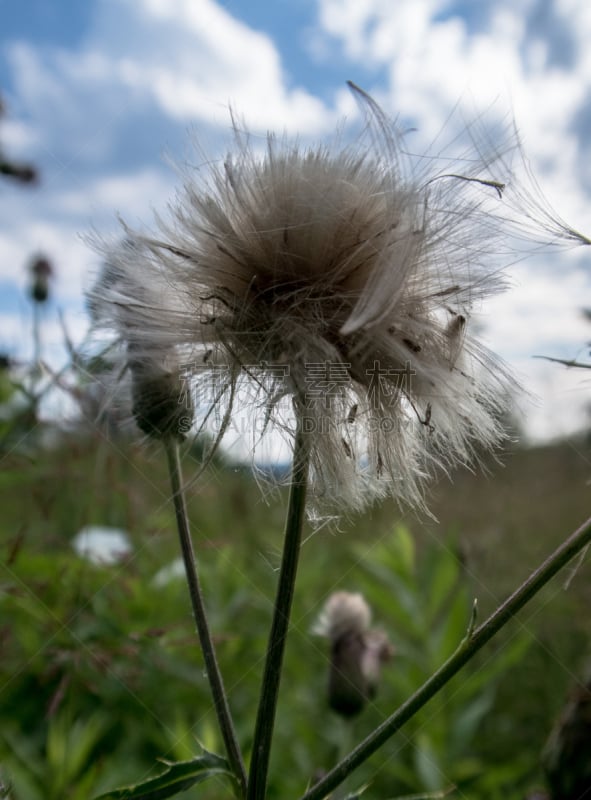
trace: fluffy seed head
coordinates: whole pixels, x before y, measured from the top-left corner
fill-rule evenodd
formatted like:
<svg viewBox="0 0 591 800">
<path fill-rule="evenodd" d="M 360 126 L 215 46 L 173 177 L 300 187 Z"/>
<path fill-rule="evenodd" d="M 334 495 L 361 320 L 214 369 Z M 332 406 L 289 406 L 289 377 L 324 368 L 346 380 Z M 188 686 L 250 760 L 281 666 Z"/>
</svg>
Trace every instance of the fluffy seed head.
<svg viewBox="0 0 591 800">
<path fill-rule="evenodd" d="M 273 423 L 293 433 L 293 419 L 282 400 L 292 398 L 298 423 L 311 438 L 312 496 L 318 509 L 328 500 L 342 508 L 363 506 L 369 498 L 389 493 L 417 507 L 422 504 L 424 479 L 434 466 L 473 462 L 476 453 L 496 444 L 504 437 L 499 422 L 513 386 L 504 365 L 473 337 L 471 316 L 486 297 L 504 288 L 500 272 L 516 239 L 582 239 L 517 188 L 507 204 L 502 192 L 512 177 L 505 154 L 481 155 L 477 149 L 460 163 L 411 159 L 404 150 L 405 139 L 366 94 L 353 87 L 366 113 L 368 128 L 355 144 L 308 148 L 269 136 L 264 154 L 236 127 L 236 152 L 211 167 L 206 178 L 190 172 L 167 221 L 158 219 L 159 235 L 151 236 L 126 230 L 127 243 L 107 253 L 120 281 L 98 285 L 90 297 L 133 350 L 133 359 L 155 365 L 162 353 L 175 354 L 201 406 L 222 409 L 221 435 L 234 405 L 250 405 L 254 425 L 257 411 L 263 426 Z M 204 398 L 201 390 L 206 383 L 215 388 Z"/>
</svg>

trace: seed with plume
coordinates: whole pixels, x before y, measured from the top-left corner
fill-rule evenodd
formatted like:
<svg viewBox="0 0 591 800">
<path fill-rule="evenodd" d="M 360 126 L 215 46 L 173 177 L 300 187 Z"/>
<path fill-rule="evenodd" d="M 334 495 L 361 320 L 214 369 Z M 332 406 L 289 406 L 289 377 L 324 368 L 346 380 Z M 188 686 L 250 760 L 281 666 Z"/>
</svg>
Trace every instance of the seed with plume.
<svg viewBox="0 0 591 800">
<path fill-rule="evenodd" d="M 487 297 L 505 288 L 500 272 L 524 241 L 588 241 L 549 214 L 540 199 L 512 180 L 507 150 L 484 157 L 477 141 L 470 156 L 451 166 L 448 160 L 410 158 L 404 149 L 405 139 L 370 97 L 352 86 L 365 113 L 368 127 L 354 144 L 307 148 L 269 135 L 264 153 L 235 125 L 236 152 L 210 168 L 206 179 L 191 171 L 167 221 L 159 218 L 159 235 L 152 236 L 126 229 L 127 243 L 107 250 L 110 262 L 125 279 L 116 286 L 97 285 L 90 300 L 106 309 L 122 340 L 133 342 L 133 359 L 154 363 L 162 351 L 174 352 L 196 393 L 215 376 L 215 390 L 209 393 L 207 420 L 219 413 L 221 439 L 235 405 L 250 403 L 253 428 L 256 420 L 292 433 L 295 424 L 284 400 L 291 397 L 298 422 L 311 439 L 311 507 L 360 508 L 372 498 L 389 494 L 414 506 L 423 506 L 424 480 L 434 467 L 470 463 L 504 438 L 500 420 L 515 385 L 502 362 L 473 337 L 471 315 Z M 134 289 L 138 285 L 150 292 L 149 301 Z"/>
<path fill-rule="evenodd" d="M 363 595 L 344 591 L 334 592 L 328 599 L 313 631 L 328 638 L 331 646 L 328 691 L 328 701 L 331 708 L 343 716 L 348 717 L 356 715 L 363 709 L 367 702 L 375 697 L 382 666 L 391 658 L 394 651 L 384 631 L 370 629 L 371 611 Z"/>
</svg>

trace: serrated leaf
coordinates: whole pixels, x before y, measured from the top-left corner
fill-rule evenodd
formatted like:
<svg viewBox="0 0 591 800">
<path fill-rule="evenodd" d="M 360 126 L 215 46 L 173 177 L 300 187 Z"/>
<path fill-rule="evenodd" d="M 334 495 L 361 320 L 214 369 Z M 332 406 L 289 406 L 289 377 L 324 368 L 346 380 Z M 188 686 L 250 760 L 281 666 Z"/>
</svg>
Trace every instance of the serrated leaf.
<svg viewBox="0 0 591 800">
<path fill-rule="evenodd" d="M 119 789 L 101 795 L 94 800 L 164 800 L 190 788 L 196 784 L 216 775 L 225 775 L 233 780 L 233 776 L 225 759 L 212 753 L 205 754 L 189 761 L 169 763 L 167 771 L 156 778 L 132 786 Z"/>
</svg>

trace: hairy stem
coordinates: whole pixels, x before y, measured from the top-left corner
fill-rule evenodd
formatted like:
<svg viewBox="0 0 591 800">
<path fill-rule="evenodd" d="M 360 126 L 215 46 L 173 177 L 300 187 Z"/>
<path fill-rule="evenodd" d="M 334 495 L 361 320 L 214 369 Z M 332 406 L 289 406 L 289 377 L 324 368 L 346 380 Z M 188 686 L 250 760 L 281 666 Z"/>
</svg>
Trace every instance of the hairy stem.
<svg viewBox="0 0 591 800">
<path fill-rule="evenodd" d="M 288 630 L 300 549 L 306 497 L 308 469 L 308 443 L 299 425 L 295 441 L 291 485 L 284 540 L 284 546 L 271 630 L 268 643 L 264 673 L 255 729 L 247 795 L 248 800 L 263 800 L 265 796 L 270 753 L 286 639 Z"/>
<path fill-rule="evenodd" d="M 197 630 L 204 658 L 206 671 L 212 693 L 215 709 L 225 746 L 228 761 L 238 783 L 241 797 L 246 797 L 246 774 L 240 750 L 235 733 L 228 703 L 211 636 L 201 589 L 189 527 L 185 498 L 182 488 L 182 480 L 178 446 L 176 440 L 169 436 L 164 442 L 168 460 L 175 514 L 190 597 Z"/>
<path fill-rule="evenodd" d="M 545 560 L 514 593 L 498 607 L 496 611 L 477 628 L 470 630 L 453 655 L 397 710 L 305 794 L 300 800 L 322 800 L 387 741 L 458 673 L 461 668 L 499 631 L 505 626 L 526 603 L 535 596 L 551 578 L 591 541 L 591 517 Z"/>
</svg>

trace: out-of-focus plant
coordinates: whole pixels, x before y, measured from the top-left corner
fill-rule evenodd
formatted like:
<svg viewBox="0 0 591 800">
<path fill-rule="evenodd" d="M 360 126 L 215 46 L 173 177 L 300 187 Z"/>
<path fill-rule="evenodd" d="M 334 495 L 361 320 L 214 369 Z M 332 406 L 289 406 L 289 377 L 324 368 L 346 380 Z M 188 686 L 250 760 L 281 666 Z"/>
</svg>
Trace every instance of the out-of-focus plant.
<svg viewBox="0 0 591 800">
<path fill-rule="evenodd" d="M 0 175 L 8 178 L 23 184 L 35 184 L 38 180 L 38 172 L 36 167 L 28 163 L 21 162 L 17 162 L 5 155 L 0 146 Z M 0 97 L 0 119 L 5 113 L 5 105 Z"/>
<path fill-rule="evenodd" d="M 154 677 L 155 665 L 162 661 L 172 680 L 160 684 L 159 704 L 189 686 L 205 705 L 194 715 L 213 745 L 184 760 L 167 761 L 160 775 L 141 773 L 138 783 L 101 794 L 99 800 L 163 800 L 199 784 L 204 796 L 266 800 L 281 782 L 281 797 L 324 800 L 348 779 L 357 781 L 371 757 L 405 728 L 414 732 L 414 750 L 401 752 L 393 773 L 407 788 L 439 793 L 481 780 L 484 764 L 468 752 L 479 724 L 491 709 L 494 695 L 489 682 L 523 655 L 519 647 L 507 649 L 497 668 L 479 665 L 472 679 L 457 684 L 456 675 L 591 538 L 591 519 L 578 529 L 481 625 L 461 585 L 458 568 L 444 557 L 420 571 L 409 534 L 399 529 L 391 550 L 380 551 L 364 591 L 374 605 L 380 580 L 388 587 L 399 663 L 409 666 L 391 685 L 401 693 L 349 753 L 346 747 L 321 775 L 313 771 L 303 746 L 288 732 L 299 770 L 278 779 L 270 771 L 271 746 L 285 736 L 286 722 L 277 714 L 281 677 L 289 670 L 284 661 L 306 516 L 317 526 L 324 515 L 362 509 L 373 499 L 387 496 L 424 509 L 423 484 L 438 469 L 473 462 L 504 438 L 500 420 L 512 382 L 506 368 L 469 332 L 472 305 L 499 290 L 498 247 L 533 237 L 589 244 L 589 240 L 557 219 L 515 182 L 513 200 L 498 210 L 507 185 L 489 172 L 493 166 L 513 177 L 502 153 L 461 161 L 454 170 L 428 157 L 420 167 L 407 166 L 399 132 L 367 94 L 351 86 L 365 113 L 369 129 L 354 147 L 307 150 L 268 138 L 267 156 L 261 158 L 236 127 L 237 157 L 212 170 L 209 186 L 201 187 L 189 176 L 172 225 L 163 224 L 157 237 L 131 233 L 109 253 L 108 269 L 91 292 L 99 326 L 114 335 L 114 380 L 127 383 L 131 415 L 146 438 L 160 441 L 167 458 L 173 507 L 190 601 L 201 647 L 188 670 L 155 644 L 135 641 L 124 617 L 133 613 L 138 581 L 121 581 L 130 596 L 120 606 L 121 620 L 105 604 L 109 578 L 64 625 L 57 613 L 65 589 L 52 572 L 53 603 L 41 606 L 31 584 L 13 580 L 1 603 L 21 605 L 55 642 L 53 683 L 41 742 L 46 754 L 39 781 L 53 780 L 56 793 L 89 791 L 83 765 L 108 735 L 99 713 L 85 736 L 77 735 L 80 716 L 72 713 L 64 699 L 72 682 L 86 679 L 88 707 L 106 699 L 88 676 L 98 670 L 115 677 L 123 670 L 125 691 Z M 217 375 L 202 426 L 218 415 L 217 448 L 246 389 L 255 387 L 246 409 L 289 435 L 294 448 L 284 540 L 267 645 L 250 648 L 235 634 L 233 655 L 240 674 L 229 684 L 216 621 L 225 619 L 226 595 L 213 612 L 205 604 L 224 584 L 208 585 L 207 572 L 197 570 L 180 456 L 182 442 L 192 432 L 203 378 Z M 372 699 L 378 674 L 387 654 L 387 640 L 364 624 L 347 634 L 347 680 L 356 684 L 355 711 Z M 250 678 L 265 651 L 258 705 L 233 699 L 230 689 Z M 4 735 L 8 760 L 19 761 L 19 736 Z M 171 612 L 154 590 L 149 600 L 154 617 Z M 305 719 L 304 743 L 317 730 L 312 709 Z M 47 297 L 39 272 L 32 296 L 37 304 Z M 333 675 L 332 707 L 352 708 L 340 687 L 336 704 Z M 112 653 L 99 644 L 115 631 L 120 635 Z M 332 650 L 332 662 L 343 678 L 343 651 Z M 188 723 L 182 714 L 173 725 L 184 735 Z M 243 600 L 230 593 L 236 617 Z M 118 730 L 118 744 L 125 749 L 125 732 Z M 363 794 L 357 783 L 348 798 Z"/>
<path fill-rule="evenodd" d="M 586 678 L 571 690 L 570 696 L 545 746 L 542 758 L 552 800 L 579 800 L 589 795 L 591 791 L 591 672 L 588 668 Z"/>
<path fill-rule="evenodd" d="M 548 243 L 563 240 L 589 246 L 591 241 L 552 215 L 530 185 L 520 186 L 498 149 L 488 161 L 476 147 L 473 161 L 410 163 L 398 130 L 368 94 L 349 84 L 365 115 L 369 135 L 350 147 L 304 149 L 269 136 L 263 158 L 236 126 L 236 154 L 213 166 L 202 184 L 190 173 L 167 221 L 159 220 L 155 236 L 126 229 L 124 242 L 98 244 L 106 257 L 105 268 L 88 296 L 97 332 L 109 335 L 119 356 L 114 378 L 129 382 L 132 416 L 143 434 L 162 443 L 169 468 L 171 491 L 190 600 L 232 785 L 226 790 L 245 800 L 265 800 L 285 650 L 306 515 L 316 522 L 331 509 L 359 510 L 378 497 L 393 496 L 402 504 L 424 508 L 423 484 L 434 469 L 478 462 L 479 450 L 495 447 L 504 437 L 500 422 L 513 381 L 500 360 L 473 335 L 470 317 L 474 304 L 503 289 L 496 255 L 542 237 Z M 218 661 L 189 526 L 179 447 L 193 427 L 204 384 L 211 385 L 204 420 L 219 419 L 216 449 L 244 397 L 255 433 L 257 418 L 287 434 L 293 448 L 290 488 L 281 561 L 248 768 Z M 454 649 L 405 702 L 322 778 L 310 781 L 302 800 L 323 800 L 429 702 L 563 565 L 591 539 L 590 519 L 482 625 L 471 624 Z M 346 669 L 365 699 L 371 695 L 362 658 L 371 652 L 366 631 L 357 629 L 347 640 Z M 149 796 L 155 784 L 148 783 L 106 794 L 100 800 Z M 183 772 L 177 781 L 163 774 L 158 796 L 171 796 L 186 787 Z M 336 681 L 341 711 L 352 704 Z M 487 705 L 481 696 L 463 723 Z M 200 781 L 203 777 L 201 755 L 195 765 Z M 490 175 L 493 168 L 506 172 L 508 178 Z"/>
<path fill-rule="evenodd" d="M 411 695 L 415 687 L 424 683 L 455 650 L 466 634 L 470 618 L 475 611 L 475 600 L 460 558 L 451 543 L 429 547 L 421 556 L 408 529 L 398 525 L 392 536 L 373 547 L 370 559 L 364 558 L 362 548 L 357 546 L 359 569 L 356 582 L 373 606 L 389 618 L 389 631 L 396 654 L 394 665 L 384 672 L 384 680 L 393 695 L 401 700 Z M 531 766 L 516 753 L 513 761 L 502 770 L 483 761 L 478 754 L 478 734 L 484 718 L 493 711 L 498 680 L 523 659 L 530 642 L 528 634 L 521 634 L 508 641 L 493 659 L 479 660 L 469 676 L 450 681 L 425 710 L 412 718 L 394 743 L 396 755 L 389 759 L 389 771 L 409 793 L 431 792 L 455 786 L 461 792 L 470 790 L 478 797 L 488 797 L 497 782 L 499 788 L 526 775 Z"/>
</svg>

